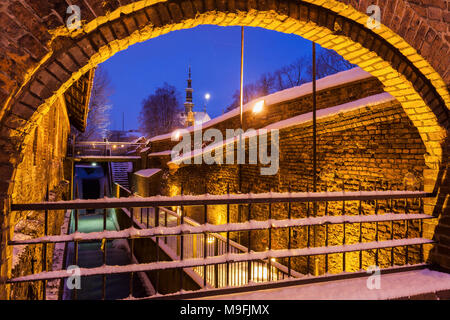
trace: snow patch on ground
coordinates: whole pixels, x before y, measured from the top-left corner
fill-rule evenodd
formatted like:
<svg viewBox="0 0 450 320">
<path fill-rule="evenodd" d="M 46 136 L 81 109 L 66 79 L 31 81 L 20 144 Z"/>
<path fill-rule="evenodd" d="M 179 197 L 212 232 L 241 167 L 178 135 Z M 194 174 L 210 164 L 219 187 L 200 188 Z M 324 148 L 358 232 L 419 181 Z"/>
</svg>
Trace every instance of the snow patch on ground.
<svg viewBox="0 0 450 320">
<path fill-rule="evenodd" d="M 20 261 L 21 255 L 25 252 L 27 245 L 15 245 L 17 246 L 13 246 L 13 254 L 12 267 L 12 271 L 18 265 Z M 15 241 L 26 240 L 32 239 L 34 237 L 19 232 L 15 232 L 13 240 Z"/>
<path fill-rule="evenodd" d="M 368 278 L 366 277 L 354 279 L 341 280 L 312 284 L 294 286 L 290 287 L 219 296 L 209 297 L 205 299 L 230 300 L 378 300 L 402 298 L 417 295 L 445 290 L 450 290 L 450 274 L 425 269 L 419 270 L 380 275 L 380 289 L 369 289 L 367 284 Z"/>
</svg>

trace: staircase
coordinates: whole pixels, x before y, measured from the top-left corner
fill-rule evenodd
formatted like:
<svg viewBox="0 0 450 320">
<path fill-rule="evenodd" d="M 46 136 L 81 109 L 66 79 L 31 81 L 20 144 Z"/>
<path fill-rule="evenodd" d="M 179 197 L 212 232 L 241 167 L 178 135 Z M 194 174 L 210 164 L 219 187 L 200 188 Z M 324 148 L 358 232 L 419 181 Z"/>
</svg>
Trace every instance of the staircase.
<svg viewBox="0 0 450 320">
<path fill-rule="evenodd" d="M 130 189 L 130 187 L 128 177 L 128 172 L 132 172 L 132 163 L 130 162 L 111 162 L 112 179 L 114 183 L 116 183 L 128 189 Z"/>
</svg>

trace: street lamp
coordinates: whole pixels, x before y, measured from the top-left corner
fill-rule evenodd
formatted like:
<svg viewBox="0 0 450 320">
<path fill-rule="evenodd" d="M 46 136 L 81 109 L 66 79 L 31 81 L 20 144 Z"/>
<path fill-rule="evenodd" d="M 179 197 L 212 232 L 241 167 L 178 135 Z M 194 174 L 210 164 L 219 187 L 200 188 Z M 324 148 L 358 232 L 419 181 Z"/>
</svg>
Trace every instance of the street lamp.
<svg viewBox="0 0 450 320">
<path fill-rule="evenodd" d="M 172 133 L 172 141 L 178 141 L 180 137 L 180 135 L 181 135 L 179 130 L 176 130 L 176 131 Z"/>
<path fill-rule="evenodd" d="M 259 100 L 261 101 L 256 102 L 253 107 L 253 113 L 259 113 L 263 110 L 264 104 L 265 103 L 264 100 Z"/>
<path fill-rule="evenodd" d="M 204 113 L 206 114 L 206 108 L 210 98 L 211 98 L 211 95 L 208 93 L 206 93 L 204 97 L 205 99 Z"/>
</svg>

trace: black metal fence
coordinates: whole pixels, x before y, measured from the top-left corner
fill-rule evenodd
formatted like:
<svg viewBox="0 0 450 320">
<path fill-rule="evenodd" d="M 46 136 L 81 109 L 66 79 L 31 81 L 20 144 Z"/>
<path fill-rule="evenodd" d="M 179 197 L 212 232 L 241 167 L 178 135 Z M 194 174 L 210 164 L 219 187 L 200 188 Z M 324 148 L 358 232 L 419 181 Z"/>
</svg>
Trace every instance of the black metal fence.
<svg viewBox="0 0 450 320">
<path fill-rule="evenodd" d="M 282 193 L 180 196 L 169 197 L 159 196 L 144 198 L 133 197 L 113 199 L 83 200 L 21 204 L 12 204 L 12 210 L 45 210 L 47 219 L 50 210 L 74 210 L 75 231 L 78 231 L 78 209 L 104 209 L 104 226 L 106 231 L 106 208 L 129 208 L 131 222 L 138 220 L 143 229 L 130 228 L 118 231 L 108 231 L 84 234 L 77 233 L 57 236 L 47 236 L 26 240 L 10 241 L 8 245 L 40 244 L 45 247 L 48 243 L 73 242 L 75 246 L 75 265 L 78 242 L 87 241 L 104 241 L 116 239 L 130 239 L 132 255 L 134 238 L 155 238 L 165 243 L 169 237 L 177 237 L 178 259 L 173 261 L 161 261 L 120 266 L 104 266 L 80 270 L 80 276 L 84 276 L 129 273 L 131 284 L 135 272 L 141 272 L 159 270 L 191 268 L 206 275 L 205 282 L 215 283 L 219 290 L 235 286 L 249 290 L 258 290 L 258 285 L 252 282 L 266 281 L 275 282 L 284 278 L 292 278 L 293 271 L 290 258 L 301 257 L 326 256 L 337 253 L 343 254 L 343 272 L 347 272 L 345 264 L 345 254 L 349 252 L 360 252 L 359 266 L 362 267 L 362 252 L 369 250 L 391 249 L 392 255 L 396 247 L 419 246 L 423 258 L 423 246 L 432 244 L 433 240 L 423 238 L 422 220 L 434 218 L 423 213 L 410 213 L 408 209 L 408 200 L 420 201 L 433 195 L 422 191 L 367 191 L 343 192 L 301 193 Z M 274 250 L 269 239 L 269 248 L 264 251 L 237 250 L 230 239 L 230 232 L 248 232 L 250 242 L 252 230 L 269 230 L 269 238 L 273 229 L 287 229 L 289 236 L 287 248 Z M 305 248 L 292 248 L 292 228 L 308 228 L 316 226 L 328 226 L 342 224 L 344 235 L 342 244 L 313 247 L 310 242 Z M 288 203 L 288 209 L 285 219 L 231 223 L 229 217 L 230 205 L 235 204 L 247 205 L 250 211 L 253 204 L 268 204 L 269 208 L 275 203 Z M 227 205 L 227 223 L 219 225 L 206 224 L 206 218 L 203 224 L 190 223 L 189 219 L 184 216 L 183 206 L 204 206 L 206 217 L 208 210 L 208 206 Z M 325 215 L 294 219 L 291 215 L 291 203 L 314 203 L 342 202 L 342 215 L 336 216 Z M 420 221 L 419 237 L 410 238 L 409 227 L 401 238 L 394 238 L 393 231 L 390 239 L 381 241 L 378 237 L 378 222 L 404 221 L 407 227 L 410 221 Z M 347 244 L 345 234 L 346 226 L 353 224 L 360 225 L 364 223 L 376 223 L 376 241 L 364 242 L 360 233 L 359 243 Z M 11 279 L 7 283 L 15 283 L 67 278 L 72 274 L 66 270 L 44 271 Z M 346 215 L 345 203 L 349 201 L 375 201 L 375 211 L 370 214 Z M 403 213 L 394 213 L 378 214 L 377 202 L 381 200 L 388 202 L 397 201 L 404 201 L 406 205 Z M 240 277 L 247 277 L 241 281 L 233 279 L 236 269 L 241 270 Z M 283 259 L 288 262 L 284 265 L 273 266 L 274 259 Z M 177 219 L 176 224 L 164 223 L 170 215 Z M 180 208 L 179 212 L 169 213 L 167 207 Z M 152 208 L 153 215 L 144 215 L 142 210 L 148 210 Z M 408 249 L 404 251 L 406 264 L 408 264 Z M 130 208 L 141 208 L 141 213 Z M 276 276 L 268 274 L 280 271 Z M 194 249 L 199 253 L 193 255 Z M 200 294 L 206 294 L 203 289 Z M 290 283 L 285 280 L 281 283 Z"/>
</svg>

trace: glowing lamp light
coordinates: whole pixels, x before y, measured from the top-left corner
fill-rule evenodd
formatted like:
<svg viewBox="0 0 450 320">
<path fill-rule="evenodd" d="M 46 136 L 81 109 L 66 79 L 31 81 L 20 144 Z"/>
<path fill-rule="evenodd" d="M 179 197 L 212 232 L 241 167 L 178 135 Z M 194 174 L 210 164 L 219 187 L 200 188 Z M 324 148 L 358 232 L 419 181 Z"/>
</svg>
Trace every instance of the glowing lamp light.
<svg viewBox="0 0 450 320">
<path fill-rule="evenodd" d="M 95 167 L 98 165 L 96 164 L 98 163 L 94 162 L 90 164 Z"/>
<path fill-rule="evenodd" d="M 259 100 L 261 101 L 256 102 L 253 107 L 253 113 L 258 113 L 262 111 L 264 106 L 264 100 Z"/>
<path fill-rule="evenodd" d="M 211 95 L 208 93 L 205 94 L 205 99 L 208 100 L 211 98 Z"/>
<path fill-rule="evenodd" d="M 118 147 L 115 145 L 113 145 L 114 150 L 116 148 Z"/>
<path fill-rule="evenodd" d="M 122 148 L 125 146 L 122 144 L 121 147 Z"/>
</svg>

